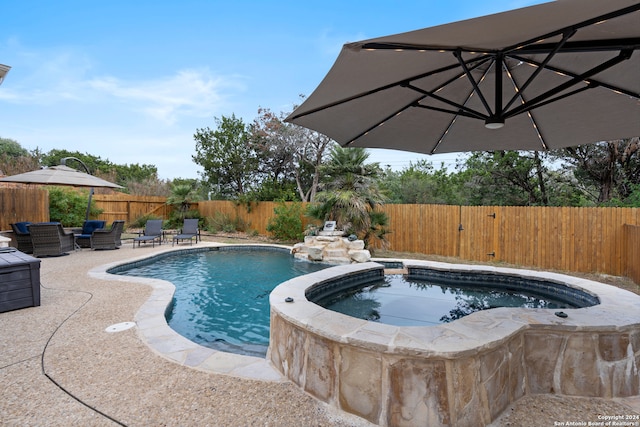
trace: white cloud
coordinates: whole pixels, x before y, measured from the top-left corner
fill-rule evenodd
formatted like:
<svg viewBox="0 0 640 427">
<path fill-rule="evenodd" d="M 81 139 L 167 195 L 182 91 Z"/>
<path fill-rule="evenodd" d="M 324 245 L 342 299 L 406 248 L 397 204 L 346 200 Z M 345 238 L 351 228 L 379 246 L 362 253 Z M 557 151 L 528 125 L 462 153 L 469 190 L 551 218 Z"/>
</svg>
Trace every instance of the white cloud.
<svg viewBox="0 0 640 427">
<path fill-rule="evenodd" d="M 64 102 L 68 108 L 90 105 L 94 108 L 114 106 L 145 115 L 151 119 L 161 121 L 165 124 L 174 124 L 181 116 L 206 117 L 224 110 L 233 96 L 246 91 L 244 77 L 236 75 L 225 76 L 215 75 L 207 68 L 181 69 L 163 76 L 141 80 L 129 80 L 113 75 L 98 75 L 97 65 L 90 56 L 71 48 L 57 48 L 45 51 L 36 51 L 23 48 L 16 39 L 9 43 L 17 52 L 12 61 L 12 69 L 8 78 L 8 84 L 4 84 L 0 93 L 0 100 L 24 106 L 49 106 Z"/>
<path fill-rule="evenodd" d="M 194 149 L 193 135 L 196 129 L 205 126 L 214 116 L 227 113 L 246 91 L 246 77 L 239 75 L 215 75 L 208 67 L 176 70 L 165 75 L 130 79 L 112 73 L 100 75 L 96 64 L 87 56 L 72 49 L 63 49 L 35 52 L 21 48 L 11 59 L 12 70 L 0 90 L 0 108 L 3 112 L 3 127 L 1 136 L 15 139 L 27 149 L 39 148 L 46 152 L 54 148 L 85 152 L 106 158 L 117 164 L 155 164 L 162 178 L 195 177 L 197 168 L 190 159 Z"/>
<path fill-rule="evenodd" d="M 229 90 L 244 91 L 244 86 L 239 78 L 214 76 L 206 69 L 179 70 L 176 74 L 157 79 L 140 82 L 129 82 L 111 77 L 90 79 L 86 84 L 89 89 L 124 102 L 133 110 L 141 112 L 154 119 L 165 123 L 172 124 L 176 122 L 180 116 L 201 117 L 207 117 L 223 109 L 228 102 Z"/>
</svg>

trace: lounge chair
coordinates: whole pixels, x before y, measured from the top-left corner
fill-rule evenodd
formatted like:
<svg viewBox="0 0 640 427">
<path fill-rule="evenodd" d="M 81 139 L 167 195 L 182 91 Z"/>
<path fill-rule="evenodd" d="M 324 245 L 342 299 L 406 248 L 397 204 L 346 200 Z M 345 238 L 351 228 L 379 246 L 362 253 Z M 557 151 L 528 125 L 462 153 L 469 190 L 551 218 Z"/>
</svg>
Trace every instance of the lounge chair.
<svg viewBox="0 0 640 427">
<path fill-rule="evenodd" d="M 121 236 L 124 226 L 124 220 L 115 220 L 112 224 L 110 229 L 95 229 L 90 237 L 90 247 L 95 250 L 116 249 L 121 246 Z"/>
<path fill-rule="evenodd" d="M 143 242 L 146 244 L 147 242 L 151 242 L 153 248 L 155 245 L 156 240 L 161 245 L 164 238 L 164 233 L 162 229 L 162 220 L 148 220 L 146 224 L 143 232 L 139 233 L 139 236 L 133 239 L 133 246 L 135 249 L 135 243 L 138 242 L 138 247 L 140 247 L 140 243 Z"/>
<path fill-rule="evenodd" d="M 44 256 L 58 256 L 66 254 L 75 249 L 75 241 L 74 234 L 65 231 L 60 223 L 36 223 L 29 225 L 29 229 L 33 245 L 33 256 L 37 257 Z"/>
<path fill-rule="evenodd" d="M 191 246 L 193 243 L 193 239 L 195 236 L 196 245 L 198 242 L 198 240 L 201 240 L 200 233 L 198 226 L 198 219 L 184 219 L 183 227 L 178 234 L 173 236 L 172 247 L 174 243 L 180 243 L 178 241 L 189 240 Z"/>
<path fill-rule="evenodd" d="M 31 236 L 29 231 L 28 226 L 32 224 L 31 222 L 18 222 L 16 223 L 10 224 L 12 228 L 15 239 L 17 243 L 17 249 L 22 252 L 29 254 L 33 253 L 33 246 Z"/>
<path fill-rule="evenodd" d="M 104 229 L 106 225 L 106 221 L 100 220 L 88 220 L 84 221 L 81 233 L 75 235 L 77 245 L 82 248 L 91 248 L 91 237 L 94 231 L 100 229 Z"/>
</svg>

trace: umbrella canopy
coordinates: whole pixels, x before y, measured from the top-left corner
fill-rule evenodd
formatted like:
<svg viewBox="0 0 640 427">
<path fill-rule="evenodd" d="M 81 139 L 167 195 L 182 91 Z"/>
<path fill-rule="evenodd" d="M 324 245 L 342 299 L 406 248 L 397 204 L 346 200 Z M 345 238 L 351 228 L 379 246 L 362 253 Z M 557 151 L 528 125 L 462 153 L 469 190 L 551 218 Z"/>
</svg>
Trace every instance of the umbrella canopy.
<svg viewBox="0 0 640 427">
<path fill-rule="evenodd" d="M 0 182 L 11 182 L 46 185 L 61 185 L 81 187 L 95 187 L 124 188 L 119 185 L 63 165 L 59 165 L 10 176 L 0 178 Z"/>
<path fill-rule="evenodd" d="M 410 32 L 346 44 L 330 71 L 312 95 L 288 117 L 287 121 L 321 132 L 345 146 L 395 149 L 430 154 L 466 151 L 507 149 L 528 150 L 545 150 L 596 142 L 640 136 L 640 3 L 636 0 L 560 0 L 535 6 Z"/>
<path fill-rule="evenodd" d="M 59 185 L 79 187 L 90 187 L 88 202 L 85 217 L 87 221 L 89 218 L 94 187 L 123 188 L 119 185 L 63 165 L 58 165 L 24 173 L 0 178 L 0 182 L 9 182 L 30 184 L 43 185 Z M 86 164 L 80 162 L 86 169 Z"/>
</svg>

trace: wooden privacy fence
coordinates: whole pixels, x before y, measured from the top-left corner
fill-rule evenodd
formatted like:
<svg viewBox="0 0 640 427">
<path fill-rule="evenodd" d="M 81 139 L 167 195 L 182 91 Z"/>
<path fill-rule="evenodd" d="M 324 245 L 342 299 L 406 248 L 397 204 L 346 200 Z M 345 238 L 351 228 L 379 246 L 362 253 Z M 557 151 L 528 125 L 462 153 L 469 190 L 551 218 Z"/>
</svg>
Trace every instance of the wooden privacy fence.
<svg viewBox="0 0 640 427">
<path fill-rule="evenodd" d="M 634 208 L 515 207 L 478 207 L 426 205 L 386 205 L 385 210 L 389 216 L 391 232 L 388 239 L 393 250 L 452 256 L 467 260 L 504 262 L 547 269 L 587 272 L 599 272 L 616 275 L 627 274 L 629 263 L 635 261 L 627 257 L 628 247 L 640 245 L 640 234 L 636 237 L 632 236 L 627 225 L 640 225 L 640 209 Z"/>
<path fill-rule="evenodd" d="M 0 188 L 0 230 L 11 230 L 10 223 L 26 221 L 35 222 L 44 222 L 49 221 L 49 198 L 47 190 L 39 188 Z"/>
<path fill-rule="evenodd" d="M 624 248 L 625 252 L 624 255 L 626 268 L 624 275 L 632 279 L 635 283 L 640 284 L 640 226 L 625 224 L 623 232 L 624 240 Z"/>
<path fill-rule="evenodd" d="M 629 247 L 640 248 L 640 232 L 630 233 L 630 226 L 640 226 L 640 209 L 632 208 L 519 207 L 424 205 L 386 205 L 383 210 L 388 214 L 390 232 L 387 236 L 391 250 L 456 257 L 467 260 L 490 262 L 502 262 L 548 269 L 585 272 L 598 272 L 616 275 L 628 275 L 640 283 L 640 272 L 637 279 L 631 275 L 631 268 L 640 257 L 629 257 Z M 224 201 L 205 201 L 199 203 L 199 211 L 204 217 L 213 216 L 216 211 L 239 217 L 260 234 L 266 234 L 266 224 L 274 215 L 275 202 L 262 202 L 252 205 L 249 211 L 246 206 Z"/>
<path fill-rule="evenodd" d="M 580 272 L 598 272 L 615 275 L 627 275 L 640 284 L 640 208 L 514 207 L 481 207 L 436 205 L 386 205 L 383 210 L 389 215 L 389 241 L 391 250 L 456 257 L 466 260 L 510 263 L 525 266 Z M 130 223 L 145 215 L 152 215 L 167 219 L 172 209 L 164 197 L 132 196 L 124 194 L 94 195 L 97 206 L 104 211 L 98 218 L 110 222 L 120 219 Z M 48 221 L 48 192 L 41 189 L 0 188 L 0 228 L 7 231 L 11 222 L 21 221 Z M 244 204 L 228 201 L 200 201 L 190 207 L 199 210 L 201 217 L 213 217 L 219 212 L 243 221 L 249 229 L 265 236 L 268 222 L 274 215 L 275 202 L 263 202 Z"/>
<path fill-rule="evenodd" d="M 98 208 L 103 210 L 98 219 L 104 220 L 110 223 L 116 220 L 123 220 L 127 223 L 131 223 L 137 219 L 146 215 L 150 215 L 166 219 L 170 214 L 172 207 L 166 204 L 166 197 L 150 196 L 135 196 L 119 193 L 120 194 L 94 195 L 93 198 Z"/>
<path fill-rule="evenodd" d="M 198 203 L 198 210 L 202 217 L 214 217 L 217 212 L 227 215 L 232 219 L 238 218 L 247 225 L 247 229 L 256 231 L 262 235 L 268 235 L 267 228 L 269 220 L 275 216 L 274 209 L 280 204 L 276 202 L 264 202 L 240 203 L 229 201 L 202 201 Z M 302 217 L 303 227 L 310 222 L 308 218 Z"/>
</svg>

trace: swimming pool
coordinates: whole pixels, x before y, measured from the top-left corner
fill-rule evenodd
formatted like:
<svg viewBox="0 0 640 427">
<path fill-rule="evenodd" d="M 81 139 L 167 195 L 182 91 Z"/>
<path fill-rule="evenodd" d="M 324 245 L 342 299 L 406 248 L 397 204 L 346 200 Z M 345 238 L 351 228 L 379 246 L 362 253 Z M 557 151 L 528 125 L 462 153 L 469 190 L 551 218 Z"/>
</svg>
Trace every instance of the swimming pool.
<svg viewBox="0 0 640 427">
<path fill-rule="evenodd" d="M 215 349 L 240 354 L 265 357 L 269 342 L 269 294 L 276 285 L 289 279 L 323 269 L 329 265 L 306 262 L 292 258 L 288 251 L 276 248 L 249 248 L 235 247 L 216 250 L 174 254 L 157 258 L 120 270 L 117 274 L 132 276 L 158 278 L 174 283 L 176 290 L 171 304 L 166 310 L 166 320 L 170 327 L 181 335 L 198 344 Z"/>
<path fill-rule="evenodd" d="M 557 295 L 544 294 L 529 286 L 502 288 L 497 288 L 489 283 L 483 283 L 477 279 L 471 282 L 447 280 L 443 278 L 417 279 L 395 274 L 386 275 L 382 278 L 356 287 L 327 294 L 313 301 L 322 307 L 361 319 L 398 326 L 428 326 L 451 322 L 478 311 L 501 307 L 544 308 L 555 309 L 576 308 L 580 306 Z"/>
<path fill-rule="evenodd" d="M 326 264 L 308 262 L 291 257 L 288 251 L 278 248 L 252 247 L 230 247 L 207 251 L 186 251 L 154 258 L 119 270 L 117 274 L 167 280 L 175 285 L 175 293 L 165 315 L 168 325 L 179 334 L 196 343 L 213 349 L 239 354 L 264 357 L 268 351 L 270 330 L 269 311 L 269 294 L 279 284 L 293 278 L 330 267 Z M 309 299 L 321 306 L 356 318 L 399 326 L 426 326 L 449 322 L 483 309 L 499 307 L 561 308 L 578 307 L 562 299 L 539 293 L 499 289 L 475 280 L 473 284 L 467 283 L 461 277 L 459 283 L 435 277 L 426 280 L 395 275 L 387 275 L 380 279 L 373 279 L 359 286 L 323 294 Z"/>
<path fill-rule="evenodd" d="M 271 307 L 270 343 L 267 359 L 229 353 L 201 346 L 176 333 L 165 321 L 165 313 L 173 297 L 175 286 L 164 280 L 113 275 L 135 265 L 148 263 L 150 258 L 140 257 L 127 262 L 105 265 L 90 271 L 92 278 L 149 284 L 154 291 L 134 317 L 141 339 L 165 358 L 181 365 L 234 376 L 271 381 L 291 380 L 312 396 L 339 410 L 346 411 L 379 425 L 399 425 L 398 417 L 402 416 L 405 425 L 424 425 L 425 415 L 450 420 L 447 426 L 481 413 L 487 421 L 496 418 L 510 403 L 527 394 L 558 393 L 575 396 L 618 397 L 636 395 L 638 391 L 636 368 L 638 358 L 640 297 L 627 291 L 592 281 L 554 273 L 489 266 L 461 265 L 411 260 L 379 260 L 369 263 L 338 266 L 288 280 L 275 288 L 269 295 Z M 555 309 L 504 308 L 482 311 L 449 323 L 426 327 L 400 327 L 365 321 L 327 310 L 309 301 L 309 295 L 330 286 L 351 287 L 356 282 L 384 276 L 383 268 L 406 271 L 409 276 L 427 277 L 437 272 L 458 278 L 483 276 L 499 287 L 505 286 L 504 278 L 522 280 L 547 292 L 562 293 L 587 303 L 585 308 L 566 310 L 566 316 L 559 316 Z M 180 253 L 215 250 L 219 248 L 200 247 L 192 249 L 175 249 Z M 171 249 L 155 255 L 155 259 L 169 255 Z"/>
</svg>

